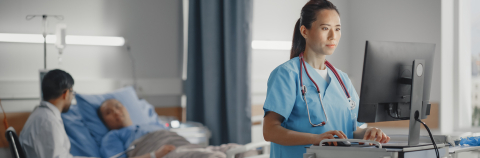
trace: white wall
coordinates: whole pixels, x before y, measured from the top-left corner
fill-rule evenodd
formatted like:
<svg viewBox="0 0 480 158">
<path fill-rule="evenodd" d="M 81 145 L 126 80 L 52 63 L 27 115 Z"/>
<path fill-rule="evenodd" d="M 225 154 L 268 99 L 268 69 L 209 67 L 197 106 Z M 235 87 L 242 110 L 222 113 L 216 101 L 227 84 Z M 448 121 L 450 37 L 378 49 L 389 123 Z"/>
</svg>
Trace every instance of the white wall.
<svg viewBox="0 0 480 158">
<path fill-rule="evenodd" d="M 181 90 L 181 62 L 183 29 L 182 18 L 182 1 L 166 1 L 146 0 L 141 2 L 124 0 L 116 1 L 104 1 L 88 0 L 84 1 L 0 1 L 0 33 L 19 33 L 42 34 L 41 17 L 28 21 L 24 17 L 29 14 L 56 14 L 63 15 L 65 19 L 61 22 L 67 24 L 67 35 L 118 36 L 122 36 L 131 47 L 135 62 L 135 74 L 139 81 L 140 89 L 138 93 L 156 106 L 179 106 Z M 70 73 L 76 81 L 74 88 L 78 93 L 104 93 L 132 83 L 132 64 L 130 56 L 124 47 L 92 46 L 67 46 L 62 57 L 63 61 L 60 66 L 58 62 L 58 53 L 54 45 L 47 45 L 47 69 L 60 68 Z M 39 97 L 38 70 L 43 68 L 43 44 L 4 43 L 0 43 L 0 98 L 14 98 Z M 29 101 L 2 101 L 6 111 L 30 111 L 39 100 L 31 100 Z M 55 25 L 58 21 L 53 18 L 48 20 L 50 33 L 54 33 Z"/>
<path fill-rule="evenodd" d="M 300 17 L 300 13 L 302 8 L 308 0 L 290 0 L 286 1 L 268 0 L 254 0 L 253 36 L 253 40 L 278 41 L 292 41 L 293 34 L 295 23 Z M 252 100 L 252 105 L 263 105 L 265 98 L 267 87 L 267 81 L 271 71 L 284 62 L 289 60 L 290 54 L 290 50 L 254 50 L 252 52 L 252 91 L 253 95 Z M 345 0 L 331 0 L 337 7 L 341 14 L 342 32 L 342 36 L 339 44 L 334 54 L 326 58 L 336 67 L 345 72 L 349 72 L 349 60 L 344 60 L 349 58 L 349 44 L 351 36 L 350 26 L 349 25 L 350 21 L 348 5 L 349 1 Z"/>
<path fill-rule="evenodd" d="M 433 74 L 432 79 L 431 93 L 430 102 L 440 102 L 440 59 L 441 29 L 441 1 L 437 0 L 406 0 L 396 1 L 392 0 L 388 1 L 382 0 L 360 0 L 362 1 L 349 0 L 350 26 L 351 35 L 349 53 L 350 68 L 349 75 L 358 93 L 360 92 L 361 78 L 362 74 L 365 45 L 365 40 L 382 41 L 394 41 L 409 42 L 432 43 L 436 44 Z"/>
<path fill-rule="evenodd" d="M 327 58 L 335 66 L 343 71 L 348 73 L 358 93 L 360 93 L 360 88 L 365 46 L 365 40 L 412 42 L 431 43 L 437 44 L 436 45 L 430 102 L 440 102 L 440 53 L 441 31 L 441 1 L 435 0 L 416 1 L 412 0 L 399 1 L 367 0 L 358 1 L 352 0 L 331 0 L 337 7 L 341 15 L 342 29 L 342 37 L 339 45 L 335 53 Z M 298 1 L 289 1 L 255 0 L 254 5 L 253 34 L 253 40 L 291 41 L 293 33 L 293 28 L 296 21 L 300 16 L 300 10 L 308 0 Z M 252 80 L 253 86 L 253 94 L 252 105 L 262 105 L 265 98 L 261 95 L 266 93 L 266 82 L 271 71 L 277 66 L 289 59 L 289 50 L 253 50 Z"/>
<path fill-rule="evenodd" d="M 440 53 L 441 31 L 441 1 L 435 0 L 426 0 L 422 1 L 410 0 L 399 1 L 367 0 L 358 1 L 354 0 L 331 0 L 337 7 L 341 15 L 342 29 L 342 37 L 339 45 L 335 53 L 327 58 L 331 61 L 333 65 L 348 73 L 358 93 L 360 92 L 361 77 L 362 73 L 365 45 L 365 40 L 390 41 L 397 41 L 431 43 L 436 44 L 433 78 L 432 76 L 431 102 L 440 102 Z M 253 40 L 270 40 L 291 41 L 293 33 L 293 28 L 296 21 L 300 16 L 300 10 L 308 0 L 295 1 L 255 0 L 254 5 Z M 273 68 L 284 62 L 279 62 L 280 59 L 288 60 L 289 56 L 289 51 L 253 50 L 253 83 L 258 85 L 253 85 L 254 93 L 261 93 L 266 92 L 266 88 L 259 80 L 265 80 Z M 273 56 L 269 54 L 276 54 L 280 56 Z M 253 104 L 258 104 L 262 102 L 255 102 Z"/>
<path fill-rule="evenodd" d="M 426 0 L 422 1 L 410 0 L 399 1 L 367 0 L 358 1 L 354 0 L 331 0 L 337 7 L 341 15 L 342 29 L 342 37 L 339 45 L 335 53 L 327 58 L 335 66 L 348 73 L 358 93 L 360 93 L 360 88 L 365 46 L 366 40 L 432 43 L 436 44 L 434 64 L 434 70 L 432 79 L 431 102 L 440 102 L 440 53 L 441 31 L 441 1 L 435 0 Z M 293 28 L 296 21 L 299 18 L 300 10 L 308 0 L 296 1 L 255 0 L 254 5 L 253 34 L 253 40 L 262 40 L 291 41 L 293 33 Z M 289 51 L 263 50 L 253 50 L 252 80 L 253 86 L 253 94 L 252 104 L 255 105 L 263 104 L 264 98 L 260 95 L 266 93 L 266 82 L 271 71 L 277 66 L 289 59 Z"/>
</svg>

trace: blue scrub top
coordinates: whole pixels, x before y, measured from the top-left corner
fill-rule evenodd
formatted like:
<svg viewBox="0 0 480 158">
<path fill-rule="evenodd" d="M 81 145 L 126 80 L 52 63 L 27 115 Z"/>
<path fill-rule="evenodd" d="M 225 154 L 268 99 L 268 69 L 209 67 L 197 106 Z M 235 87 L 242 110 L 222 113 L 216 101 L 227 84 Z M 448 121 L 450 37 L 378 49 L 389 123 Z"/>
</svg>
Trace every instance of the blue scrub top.
<svg viewBox="0 0 480 158">
<path fill-rule="evenodd" d="M 306 63 L 306 67 L 310 75 L 315 81 L 321 91 L 322 99 L 324 108 L 328 117 L 328 121 L 324 127 L 314 127 L 309 123 L 306 105 L 301 93 L 300 76 L 299 77 L 300 67 L 300 62 L 297 56 L 279 66 L 272 71 L 268 80 L 268 86 L 266 100 L 264 104 L 264 108 L 265 114 L 270 111 L 277 113 L 285 118 L 281 125 L 285 128 L 290 130 L 307 133 L 320 134 L 332 130 L 340 130 L 344 132 L 349 139 L 353 138 L 353 133 L 356 129 L 356 127 L 364 124 L 357 121 L 359 98 L 347 74 L 337 69 L 336 70 L 341 78 L 356 105 L 354 109 L 350 111 L 350 105 L 348 102 L 347 97 L 333 72 L 328 68 L 328 74 L 332 80 L 328 83 L 317 73 L 313 67 Z M 307 89 L 306 98 L 308 102 L 312 124 L 317 124 L 326 121 L 315 86 L 306 74 L 302 66 L 303 82 Z M 270 156 L 273 158 L 301 158 L 306 151 L 306 147 L 312 145 L 284 146 L 272 142 Z"/>
</svg>

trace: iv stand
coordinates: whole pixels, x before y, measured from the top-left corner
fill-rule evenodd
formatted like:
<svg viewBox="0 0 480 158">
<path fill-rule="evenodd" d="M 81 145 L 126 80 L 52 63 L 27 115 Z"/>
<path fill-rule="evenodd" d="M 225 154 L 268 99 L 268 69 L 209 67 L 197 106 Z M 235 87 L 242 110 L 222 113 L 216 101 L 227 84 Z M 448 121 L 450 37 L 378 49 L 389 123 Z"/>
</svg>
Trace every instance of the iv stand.
<svg viewBox="0 0 480 158">
<path fill-rule="evenodd" d="M 44 46 L 44 69 L 46 69 L 46 44 L 47 30 L 48 26 L 47 19 L 49 17 L 54 17 L 60 21 L 64 19 L 64 17 L 60 15 L 48 15 L 45 14 L 41 15 L 28 15 L 26 16 L 26 20 L 30 20 L 36 17 L 42 17 L 43 30 Z"/>
</svg>

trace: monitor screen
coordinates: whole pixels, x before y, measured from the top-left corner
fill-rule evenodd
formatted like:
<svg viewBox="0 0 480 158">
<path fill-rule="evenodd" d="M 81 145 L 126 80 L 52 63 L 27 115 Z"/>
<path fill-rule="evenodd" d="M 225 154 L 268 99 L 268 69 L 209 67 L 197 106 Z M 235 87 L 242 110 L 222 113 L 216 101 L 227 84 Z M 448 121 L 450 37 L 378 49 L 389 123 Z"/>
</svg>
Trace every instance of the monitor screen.
<svg viewBox="0 0 480 158">
<path fill-rule="evenodd" d="M 398 42 L 366 41 L 364 64 L 361 88 L 358 119 L 359 122 L 377 122 L 398 120 L 405 119 L 409 119 L 410 115 L 410 102 L 412 90 L 411 82 L 412 80 L 413 62 L 416 60 L 423 60 L 425 65 L 423 69 L 424 74 L 423 79 L 423 86 L 422 107 L 421 119 L 425 118 L 428 111 L 432 73 L 435 48 L 435 44 L 420 43 Z"/>
</svg>

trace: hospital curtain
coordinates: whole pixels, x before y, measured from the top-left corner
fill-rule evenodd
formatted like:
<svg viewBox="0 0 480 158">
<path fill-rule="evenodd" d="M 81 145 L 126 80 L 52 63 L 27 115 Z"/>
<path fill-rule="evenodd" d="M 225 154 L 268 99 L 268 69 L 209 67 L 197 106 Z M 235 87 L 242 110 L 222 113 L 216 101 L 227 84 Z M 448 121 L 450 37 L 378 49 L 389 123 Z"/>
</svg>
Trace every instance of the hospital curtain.
<svg viewBox="0 0 480 158">
<path fill-rule="evenodd" d="M 245 144 L 251 142 L 251 133 L 250 72 L 251 57 L 252 21 L 253 4 L 252 0 L 189 0 L 188 39 L 188 56 L 187 79 L 185 86 L 187 98 L 187 120 L 202 123 L 211 130 L 212 134 L 210 141 L 210 145 L 217 145 L 227 143 L 234 143 Z"/>
</svg>

